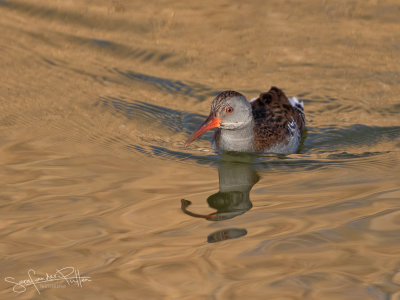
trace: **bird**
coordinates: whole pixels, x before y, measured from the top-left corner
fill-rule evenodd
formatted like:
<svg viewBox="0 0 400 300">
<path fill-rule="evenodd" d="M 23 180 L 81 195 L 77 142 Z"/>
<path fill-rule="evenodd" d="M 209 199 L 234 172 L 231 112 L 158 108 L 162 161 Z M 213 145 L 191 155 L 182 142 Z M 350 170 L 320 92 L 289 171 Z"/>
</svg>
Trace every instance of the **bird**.
<svg viewBox="0 0 400 300">
<path fill-rule="evenodd" d="M 282 90 L 273 85 L 268 92 L 262 93 L 257 98 L 253 98 L 250 102 L 240 93 L 232 90 L 227 90 L 220 93 L 216 96 L 212 102 L 211 109 L 209 116 L 187 140 L 184 145 L 186 147 L 204 133 L 212 128 L 216 128 L 211 146 L 216 150 L 223 151 L 246 152 L 257 152 L 266 153 L 289 154 L 296 153 L 300 145 L 305 128 L 306 120 L 304 110 L 304 103 L 295 97 L 288 99 Z"/>
</svg>

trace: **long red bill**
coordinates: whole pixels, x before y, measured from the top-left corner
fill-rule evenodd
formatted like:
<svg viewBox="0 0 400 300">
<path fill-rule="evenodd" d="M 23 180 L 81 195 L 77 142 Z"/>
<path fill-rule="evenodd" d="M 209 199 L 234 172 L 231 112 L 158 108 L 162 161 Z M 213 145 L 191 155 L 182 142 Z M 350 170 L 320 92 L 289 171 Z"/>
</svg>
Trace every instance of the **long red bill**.
<svg viewBox="0 0 400 300">
<path fill-rule="evenodd" d="M 212 115 L 214 114 L 210 114 L 209 116 L 200 126 L 191 136 L 185 143 L 185 147 L 186 147 L 192 142 L 204 133 L 209 130 L 213 128 L 221 126 L 220 125 L 221 119 L 220 119 L 216 117 Z"/>
</svg>

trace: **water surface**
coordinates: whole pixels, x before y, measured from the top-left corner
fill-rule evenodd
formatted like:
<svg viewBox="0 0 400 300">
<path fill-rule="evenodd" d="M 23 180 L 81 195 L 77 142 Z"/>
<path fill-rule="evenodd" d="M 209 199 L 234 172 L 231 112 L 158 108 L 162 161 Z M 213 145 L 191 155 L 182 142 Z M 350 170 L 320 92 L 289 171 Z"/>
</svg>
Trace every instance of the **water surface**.
<svg viewBox="0 0 400 300">
<path fill-rule="evenodd" d="M 199 3 L 184 3 L 177 1 L 57 1 L 4 1 L 0 2 L 0 29 L 1 43 L 0 128 L 1 282 L 0 298 L 103 299 L 399 299 L 400 295 L 400 121 L 400 5 L 395 1 L 258 1 L 247 3 L 236 1 L 203 1 Z M 291 155 L 220 155 L 212 151 L 209 143 L 212 133 L 207 133 L 186 149 L 183 142 L 208 114 L 212 98 L 221 90 L 235 89 L 250 99 L 269 89 L 273 84 L 304 101 L 307 120 L 307 135 L 299 153 Z M 90 279 L 80 286 L 64 280 L 56 281 L 61 286 L 29 286 L 17 296 L 7 276 L 17 281 L 27 279 L 31 268 L 37 278 L 71 266 Z"/>
</svg>

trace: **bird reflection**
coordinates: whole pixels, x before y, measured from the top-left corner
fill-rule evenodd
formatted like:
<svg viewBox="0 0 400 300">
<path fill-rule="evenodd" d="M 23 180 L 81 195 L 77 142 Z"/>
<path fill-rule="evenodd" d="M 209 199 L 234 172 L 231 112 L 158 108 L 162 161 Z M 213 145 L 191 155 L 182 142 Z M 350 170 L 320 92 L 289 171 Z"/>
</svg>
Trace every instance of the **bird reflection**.
<svg viewBox="0 0 400 300">
<path fill-rule="evenodd" d="M 254 184 L 257 183 L 260 177 L 252 167 L 251 163 L 252 157 L 248 155 L 242 154 L 232 155 L 234 154 L 223 154 L 221 163 L 218 168 L 219 178 L 219 192 L 213 194 L 207 198 L 207 202 L 210 207 L 217 211 L 209 214 L 199 214 L 191 211 L 187 208 L 192 204 L 189 200 L 181 199 L 181 208 L 184 213 L 192 217 L 201 218 L 211 221 L 221 221 L 231 219 L 243 214 L 252 208 L 252 204 L 250 200 L 249 194 Z M 213 233 L 208 236 L 208 242 L 216 242 L 243 236 L 247 234 L 246 229 L 228 228 Z"/>
</svg>

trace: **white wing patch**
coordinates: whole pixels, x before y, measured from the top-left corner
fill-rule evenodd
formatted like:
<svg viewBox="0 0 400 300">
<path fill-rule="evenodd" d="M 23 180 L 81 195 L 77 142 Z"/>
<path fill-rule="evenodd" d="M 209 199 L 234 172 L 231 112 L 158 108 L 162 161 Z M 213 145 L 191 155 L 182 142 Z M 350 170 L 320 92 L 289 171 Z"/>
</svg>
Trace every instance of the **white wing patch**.
<svg viewBox="0 0 400 300">
<path fill-rule="evenodd" d="M 296 123 L 293 119 L 293 118 L 289 121 L 288 125 L 288 129 L 291 135 L 293 135 L 297 134 L 298 130 L 298 127 Z"/>
<path fill-rule="evenodd" d="M 304 110 L 304 102 L 299 100 L 295 97 L 292 97 L 288 99 L 291 104 L 294 108 L 298 108 L 299 109 Z"/>
<path fill-rule="evenodd" d="M 250 103 L 253 102 L 258 99 L 256 96 L 254 99 L 253 97 L 250 101 Z"/>
</svg>

